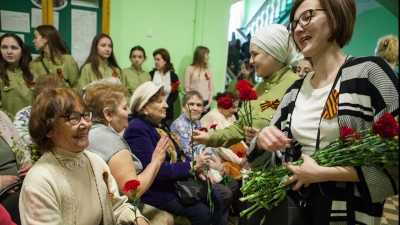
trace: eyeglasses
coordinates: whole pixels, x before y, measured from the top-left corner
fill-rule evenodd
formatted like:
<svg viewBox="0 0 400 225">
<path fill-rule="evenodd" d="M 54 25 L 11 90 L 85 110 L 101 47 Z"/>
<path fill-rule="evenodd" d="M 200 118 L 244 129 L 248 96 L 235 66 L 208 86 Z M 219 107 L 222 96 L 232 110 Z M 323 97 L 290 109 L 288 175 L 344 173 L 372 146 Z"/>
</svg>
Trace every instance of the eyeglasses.
<svg viewBox="0 0 400 225">
<path fill-rule="evenodd" d="M 299 20 L 295 20 L 289 23 L 287 27 L 287 31 L 288 30 L 290 35 L 293 35 L 294 33 L 294 31 L 298 24 L 302 27 L 304 27 L 308 25 L 310 23 L 312 16 L 313 11 L 327 11 L 327 9 L 310 9 L 305 11 L 300 15 Z"/>
<path fill-rule="evenodd" d="M 92 111 L 87 111 L 83 113 L 82 114 L 77 112 L 72 112 L 66 115 L 60 116 L 68 118 L 69 121 L 71 125 L 75 125 L 79 123 L 79 121 L 80 123 L 82 116 L 84 120 L 88 122 L 91 121 L 92 115 Z"/>
</svg>

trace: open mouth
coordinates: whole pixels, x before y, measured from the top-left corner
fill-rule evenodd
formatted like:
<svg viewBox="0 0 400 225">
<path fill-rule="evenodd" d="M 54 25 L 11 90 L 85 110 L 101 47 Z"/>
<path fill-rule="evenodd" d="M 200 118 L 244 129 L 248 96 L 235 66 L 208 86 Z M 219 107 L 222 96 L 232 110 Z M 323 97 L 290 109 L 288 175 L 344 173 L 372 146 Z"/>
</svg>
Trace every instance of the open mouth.
<svg viewBox="0 0 400 225">
<path fill-rule="evenodd" d="M 299 39 L 301 40 L 299 40 L 301 44 L 305 44 L 306 41 L 310 39 L 310 37 L 306 36 L 303 37 Z"/>
</svg>

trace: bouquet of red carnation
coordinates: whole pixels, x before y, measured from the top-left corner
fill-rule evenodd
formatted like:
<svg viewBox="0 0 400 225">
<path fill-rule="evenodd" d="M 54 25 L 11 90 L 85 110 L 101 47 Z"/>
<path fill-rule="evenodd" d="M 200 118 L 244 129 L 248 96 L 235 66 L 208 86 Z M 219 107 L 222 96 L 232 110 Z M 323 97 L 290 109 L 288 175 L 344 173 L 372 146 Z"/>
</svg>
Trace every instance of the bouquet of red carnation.
<svg viewBox="0 0 400 225">
<path fill-rule="evenodd" d="M 316 151 L 311 156 L 318 164 L 325 167 L 344 166 L 360 166 L 370 164 L 382 164 L 385 166 L 399 165 L 399 157 L 398 132 L 399 128 L 398 123 L 391 114 L 385 113 L 371 128 L 364 130 L 355 132 L 351 127 L 344 126 L 340 128 L 341 135 L 327 146 Z M 244 174 L 249 176 L 248 181 L 240 189 L 244 196 L 239 200 L 254 202 L 256 204 L 241 212 L 240 216 L 247 214 L 247 218 L 260 209 L 263 208 L 270 210 L 283 200 L 287 191 L 292 189 L 295 183 L 287 185 L 281 183 L 294 174 L 283 166 L 279 166 L 271 169 L 264 169 L 260 171 L 250 171 Z M 304 161 L 300 159 L 297 161 L 288 163 L 294 165 L 301 165 Z"/>
<path fill-rule="evenodd" d="M 242 102 L 242 106 L 244 113 L 240 110 L 239 112 L 243 119 L 243 122 L 245 126 L 252 127 L 252 119 L 253 121 L 252 114 L 252 110 L 255 108 L 251 106 L 250 100 L 257 100 L 258 96 L 257 97 L 257 92 L 251 88 L 250 83 L 245 80 L 242 80 L 237 83 L 236 88 L 238 90 L 239 94 L 239 98 Z"/>
</svg>

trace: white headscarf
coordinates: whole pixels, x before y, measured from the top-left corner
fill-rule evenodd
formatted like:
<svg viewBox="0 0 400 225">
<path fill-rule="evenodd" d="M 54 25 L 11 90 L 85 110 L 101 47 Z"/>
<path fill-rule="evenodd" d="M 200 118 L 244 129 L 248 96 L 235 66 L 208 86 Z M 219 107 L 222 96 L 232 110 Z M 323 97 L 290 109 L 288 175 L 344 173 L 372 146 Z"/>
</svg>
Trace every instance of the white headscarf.
<svg viewBox="0 0 400 225">
<path fill-rule="evenodd" d="M 276 59 L 286 64 L 286 65 L 295 66 L 304 58 L 303 54 L 297 50 L 295 45 L 293 41 L 289 40 L 289 34 L 286 27 L 282 25 L 278 24 L 272 24 L 264 27 L 260 29 L 253 35 L 250 42 L 256 45 L 265 51 Z"/>
</svg>

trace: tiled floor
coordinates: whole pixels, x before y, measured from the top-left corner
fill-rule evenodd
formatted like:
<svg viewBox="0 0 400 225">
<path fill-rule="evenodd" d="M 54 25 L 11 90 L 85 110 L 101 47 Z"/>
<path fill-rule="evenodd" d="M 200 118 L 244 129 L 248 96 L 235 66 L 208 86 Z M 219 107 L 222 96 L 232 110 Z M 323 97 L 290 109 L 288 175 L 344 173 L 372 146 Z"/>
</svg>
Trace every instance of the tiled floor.
<svg viewBox="0 0 400 225">
<path fill-rule="evenodd" d="M 398 195 L 387 199 L 384 206 L 383 219 L 382 217 L 381 225 L 398 225 L 399 223 L 399 206 Z"/>
</svg>

